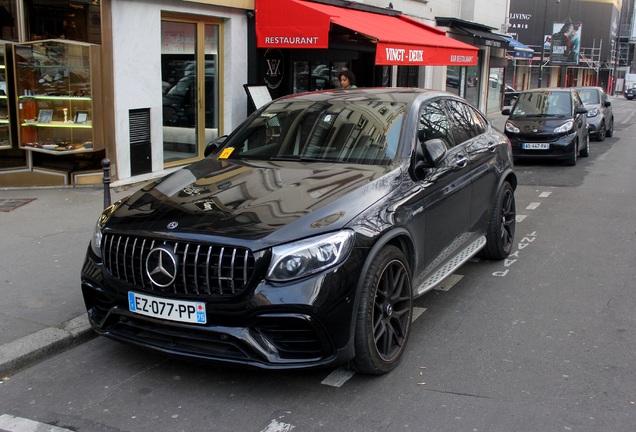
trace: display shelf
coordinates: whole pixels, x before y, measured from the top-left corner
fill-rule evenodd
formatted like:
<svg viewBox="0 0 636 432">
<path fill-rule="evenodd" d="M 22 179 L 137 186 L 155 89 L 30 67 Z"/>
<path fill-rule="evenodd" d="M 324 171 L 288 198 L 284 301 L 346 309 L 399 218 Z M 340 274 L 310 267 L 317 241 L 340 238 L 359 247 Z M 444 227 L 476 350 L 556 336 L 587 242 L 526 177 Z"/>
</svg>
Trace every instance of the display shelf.
<svg viewBox="0 0 636 432">
<path fill-rule="evenodd" d="M 42 41 L 14 44 L 14 63 L 16 71 L 16 90 L 18 110 L 18 125 L 19 145 L 21 149 L 59 156 L 103 150 L 102 128 L 99 119 L 94 118 L 94 114 L 100 111 L 100 93 L 95 90 L 100 88 L 99 46 L 85 43 L 62 40 L 46 40 Z M 47 145 L 58 145 L 62 150 L 52 150 L 41 147 Z M 86 142 L 92 143 L 92 147 L 83 147 Z M 74 150 L 66 150 L 67 146 Z"/>
<path fill-rule="evenodd" d="M 6 43 L 1 41 L 0 42 L 0 150 L 7 150 L 13 148 L 11 133 L 10 111 L 11 107 L 8 96 L 8 90 L 6 68 Z"/>
</svg>

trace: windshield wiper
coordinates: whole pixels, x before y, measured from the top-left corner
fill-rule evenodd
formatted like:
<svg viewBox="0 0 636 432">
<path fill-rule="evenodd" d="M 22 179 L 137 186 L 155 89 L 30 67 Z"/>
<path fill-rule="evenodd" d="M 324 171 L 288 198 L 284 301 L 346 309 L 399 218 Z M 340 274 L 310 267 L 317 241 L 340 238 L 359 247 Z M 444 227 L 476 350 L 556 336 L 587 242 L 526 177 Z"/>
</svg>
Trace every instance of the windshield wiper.
<svg viewBox="0 0 636 432">
<path fill-rule="evenodd" d="M 273 156 L 268 159 L 271 161 L 285 161 L 308 162 L 332 162 L 334 161 L 322 158 L 316 158 L 297 156 Z"/>
</svg>

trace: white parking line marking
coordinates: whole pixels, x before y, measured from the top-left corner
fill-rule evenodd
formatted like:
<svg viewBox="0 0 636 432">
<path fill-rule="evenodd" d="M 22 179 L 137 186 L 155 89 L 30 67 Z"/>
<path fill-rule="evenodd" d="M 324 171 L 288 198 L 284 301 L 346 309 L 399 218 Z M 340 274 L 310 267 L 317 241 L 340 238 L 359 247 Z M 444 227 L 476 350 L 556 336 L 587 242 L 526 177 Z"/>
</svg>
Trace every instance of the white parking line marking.
<svg viewBox="0 0 636 432">
<path fill-rule="evenodd" d="M 541 203 L 539 202 L 531 202 L 526 208 L 526 209 L 533 210 L 539 207 Z"/>
<path fill-rule="evenodd" d="M 4 414 L 0 416 L 0 431 L 7 432 L 73 432 L 70 430 L 57 427 L 23 418 L 11 416 L 11 415 Z"/>
<path fill-rule="evenodd" d="M 354 372 L 349 369 L 345 367 L 340 367 L 328 375 L 320 384 L 336 387 L 340 387 L 354 375 Z"/>
<path fill-rule="evenodd" d="M 260 432 L 288 432 L 295 428 L 295 426 L 290 424 L 279 422 L 277 420 L 273 419 L 267 427 Z"/>
<path fill-rule="evenodd" d="M 412 314 L 412 322 L 413 322 L 421 316 L 426 310 L 426 308 L 413 307 Z"/>
<path fill-rule="evenodd" d="M 543 192 L 538 196 L 541 198 L 546 198 L 550 196 L 552 192 Z"/>
<path fill-rule="evenodd" d="M 521 222 L 528 217 L 526 216 L 528 215 L 516 215 L 516 222 Z"/>
<path fill-rule="evenodd" d="M 434 288 L 436 290 L 444 291 L 448 291 L 458 282 L 463 278 L 463 275 L 455 274 L 451 274 L 449 277 L 444 280 L 441 284 Z"/>
</svg>

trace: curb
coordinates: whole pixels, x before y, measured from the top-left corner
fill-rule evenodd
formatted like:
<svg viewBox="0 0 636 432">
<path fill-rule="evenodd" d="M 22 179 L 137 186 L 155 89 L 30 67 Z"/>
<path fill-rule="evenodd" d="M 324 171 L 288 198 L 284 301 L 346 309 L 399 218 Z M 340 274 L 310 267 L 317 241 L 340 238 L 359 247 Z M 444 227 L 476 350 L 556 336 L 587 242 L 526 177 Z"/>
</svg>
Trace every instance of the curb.
<svg viewBox="0 0 636 432">
<path fill-rule="evenodd" d="M 0 376 L 7 376 L 15 373 L 77 344 L 96 336 L 89 323 L 87 313 L 65 322 L 59 327 L 48 327 L 17 340 L 5 344 L 0 347 Z"/>
</svg>

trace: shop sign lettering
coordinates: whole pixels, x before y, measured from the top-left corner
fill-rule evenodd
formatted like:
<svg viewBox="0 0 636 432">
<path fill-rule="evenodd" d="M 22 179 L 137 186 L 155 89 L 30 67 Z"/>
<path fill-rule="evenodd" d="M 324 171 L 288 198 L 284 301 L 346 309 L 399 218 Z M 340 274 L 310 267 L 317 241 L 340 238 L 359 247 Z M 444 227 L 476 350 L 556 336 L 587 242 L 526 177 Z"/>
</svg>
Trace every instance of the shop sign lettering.
<svg viewBox="0 0 636 432">
<path fill-rule="evenodd" d="M 422 62 L 424 58 L 424 50 L 417 50 L 394 48 L 385 48 L 386 57 L 388 61 L 405 62 Z"/>
<path fill-rule="evenodd" d="M 451 55 L 450 61 L 455 64 L 458 63 L 472 63 L 474 58 L 474 56 L 456 55 Z"/>
<path fill-rule="evenodd" d="M 269 45 L 317 45 L 319 37 L 317 36 L 302 37 L 296 36 L 297 37 L 281 36 L 266 36 L 265 39 L 265 43 Z"/>
</svg>

